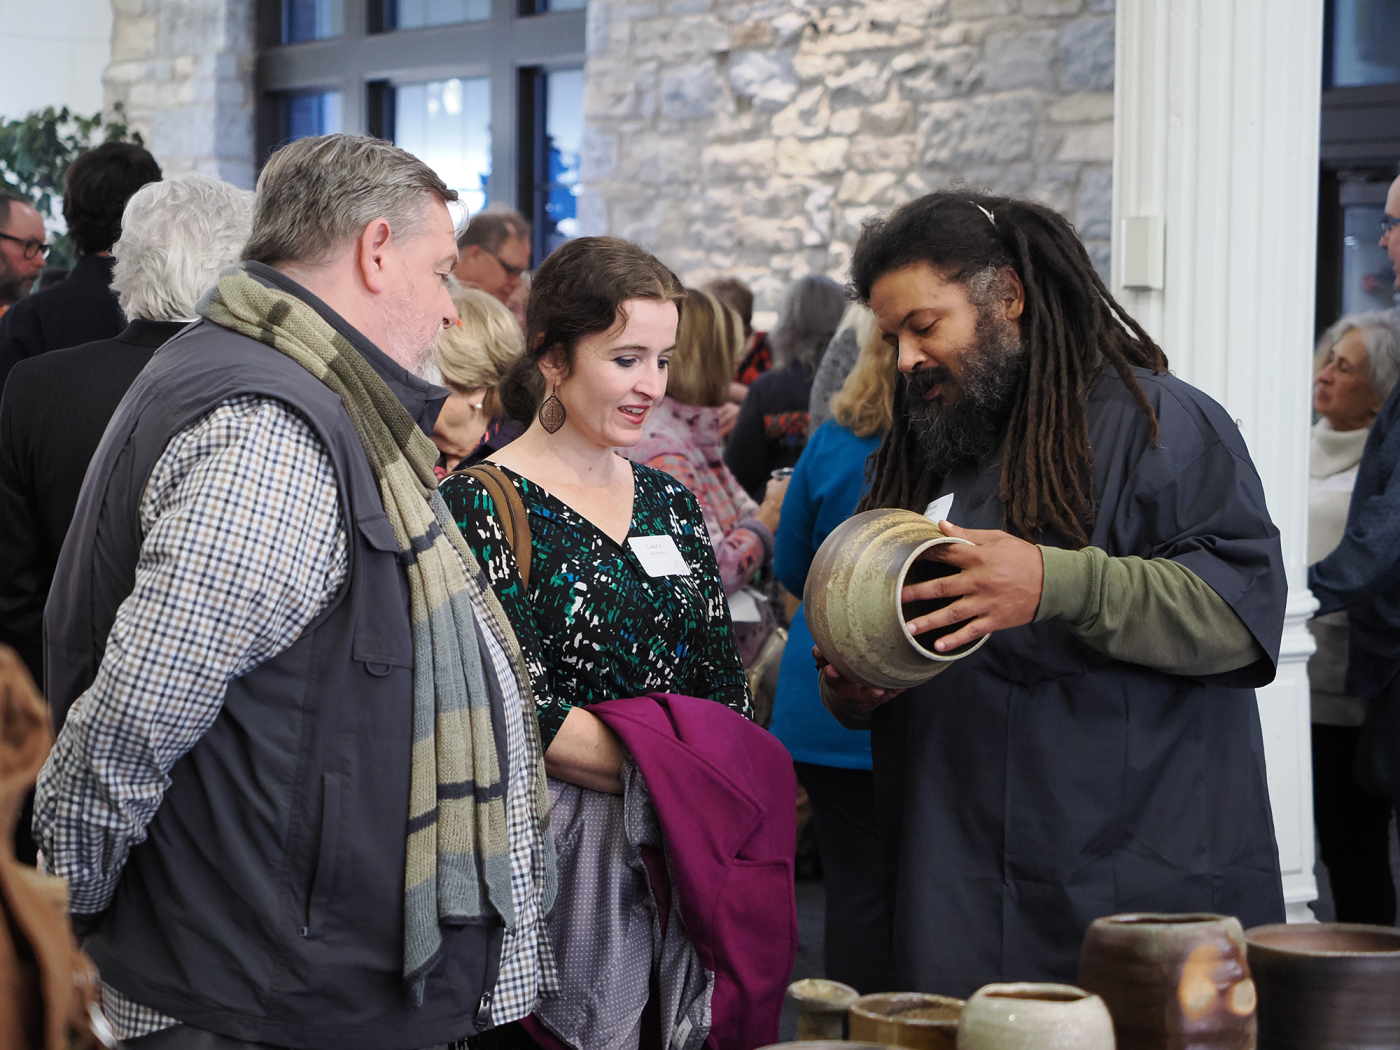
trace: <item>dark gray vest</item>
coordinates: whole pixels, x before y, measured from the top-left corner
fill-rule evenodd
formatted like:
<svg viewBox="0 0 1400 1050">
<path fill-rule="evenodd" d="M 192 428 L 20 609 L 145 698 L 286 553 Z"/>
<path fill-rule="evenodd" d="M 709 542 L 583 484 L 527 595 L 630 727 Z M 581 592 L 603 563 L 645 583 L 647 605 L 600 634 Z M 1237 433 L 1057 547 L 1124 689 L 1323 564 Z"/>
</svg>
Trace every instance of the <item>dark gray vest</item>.
<svg viewBox="0 0 1400 1050">
<path fill-rule="evenodd" d="M 367 459 L 338 397 L 280 352 L 205 321 L 167 342 L 130 389 L 92 462 L 46 610 L 46 671 L 58 720 L 94 679 L 117 608 L 131 591 L 141 542 L 138 508 L 146 479 L 172 436 L 228 398 L 249 393 L 278 398 L 298 410 L 319 434 L 334 464 L 351 557 L 348 579 L 332 603 L 287 650 L 229 684 L 222 709 L 209 731 L 170 771 L 171 782 L 144 841 L 132 850 L 113 901 L 84 943 L 106 981 L 134 1000 L 195 1026 L 237 1038 L 299 1048 L 411 1050 L 473 1034 L 479 1002 L 494 983 L 501 942 L 499 925 L 444 929 L 444 956 L 427 979 L 423 1005 L 412 1006 L 402 980 L 406 827 L 409 809 L 412 655 L 406 574 Z M 425 399 L 420 384 L 355 333 L 356 345 L 411 408 Z M 502 778 L 507 776 L 502 700 L 487 661 Z M 315 302 L 343 330 L 354 331 Z"/>
</svg>

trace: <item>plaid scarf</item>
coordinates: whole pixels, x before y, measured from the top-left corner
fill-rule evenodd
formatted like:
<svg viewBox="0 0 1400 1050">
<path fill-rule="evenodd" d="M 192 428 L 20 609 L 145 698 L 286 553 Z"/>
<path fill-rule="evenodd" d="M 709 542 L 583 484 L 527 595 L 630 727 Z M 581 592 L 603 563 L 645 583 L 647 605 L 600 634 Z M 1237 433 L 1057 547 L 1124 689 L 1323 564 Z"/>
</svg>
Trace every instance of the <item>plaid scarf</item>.
<svg viewBox="0 0 1400 1050">
<path fill-rule="evenodd" d="M 197 305 L 197 312 L 212 322 L 259 341 L 286 355 L 339 395 L 363 447 L 407 565 L 413 649 L 413 747 L 406 852 L 404 977 L 420 1003 L 424 979 L 441 954 L 441 924 L 484 923 L 494 911 L 509 929 L 514 926 L 504 784 L 498 762 L 489 692 L 485 682 L 466 573 L 481 571 L 439 494 L 433 468 L 439 452 L 360 352 L 311 307 L 290 294 L 265 286 L 237 266 L 226 269 Z M 515 636 L 489 586 L 479 587 L 507 642 L 517 685 L 529 711 L 530 686 Z M 543 768 L 537 770 L 536 813 L 540 835 L 547 839 L 548 795 Z M 544 910 L 552 903 L 555 876 L 551 841 L 535 853 L 545 858 Z M 526 731 L 535 735 L 539 728 L 527 712 Z"/>
</svg>

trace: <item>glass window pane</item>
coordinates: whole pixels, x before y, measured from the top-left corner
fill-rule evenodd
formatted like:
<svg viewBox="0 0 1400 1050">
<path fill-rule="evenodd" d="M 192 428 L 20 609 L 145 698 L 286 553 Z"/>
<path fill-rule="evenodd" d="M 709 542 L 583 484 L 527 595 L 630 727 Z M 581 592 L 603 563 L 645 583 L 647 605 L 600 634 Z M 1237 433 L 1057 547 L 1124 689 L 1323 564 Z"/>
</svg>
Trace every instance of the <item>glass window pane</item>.
<svg viewBox="0 0 1400 1050">
<path fill-rule="evenodd" d="M 1392 0 L 1335 0 L 1333 7 L 1332 36 L 1332 85 L 1340 87 L 1400 83 L 1400 6 Z"/>
<path fill-rule="evenodd" d="M 457 190 L 473 215 L 486 205 L 486 186 L 491 170 L 490 85 L 489 78 L 480 77 L 399 84 L 395 90 L 395 142 L 433 168 L 449 187 Z"/>
<path fill-rule="evenodd" d="M 545 77 L 546 103 L 545 134 L 547 184 L 544 194 L 544 252 L 546 256 L 565 241 L 578 235 L 577 206 L 579 163 L 583 132 L 582 112 L 584 77 L 582 70 L 548 72 Z"/>
<path fill-rule="evenodd" d="M 537 0 L 536 7 L 536 12 L 582 10 L 586 8 L 587 0 Z"/>
<path fill-rule="evenodd" d="M 386 0 L 386 13 L 394 17 L 385 20 L 394 28 L 405 29 L 489 20 L 491 13 L 491 0 Z"/>
<path fill-rule="evenodd" d="M 1379 222 L 1384 213 L 1383 205 L 1349 205 L 1344 208 L 1343 284 L 1342 309 L 1344 314 L 1389 309 L 1395 305 L 1394 272 L 1387 254 L 1378 244 L 1380 235 Z"/>
<path fill-rule="evenodd" d="M 299 92 L 283 94 L 280 101 L 281 115 L 281 140 L 285 142 L 309 136 L 341 132 L 341 94 L 337 91 Z"/>
<path fill-rule="evenodd" d="M 283 25 L 282 40 L 284 44 L 331 38 L 343 34 L 343 0 L 283 0 Z"/>
</svg>

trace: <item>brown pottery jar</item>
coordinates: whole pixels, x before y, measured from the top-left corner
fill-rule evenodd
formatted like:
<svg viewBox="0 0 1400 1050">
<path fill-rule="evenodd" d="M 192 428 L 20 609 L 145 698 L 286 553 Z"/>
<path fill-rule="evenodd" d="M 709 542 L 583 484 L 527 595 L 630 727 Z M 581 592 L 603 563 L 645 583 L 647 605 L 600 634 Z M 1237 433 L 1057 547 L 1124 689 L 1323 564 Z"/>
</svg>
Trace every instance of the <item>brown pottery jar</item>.
<svg viewBox="0 0 1400 1050">
<path fill-rule="evenodd" d="M 1256 991 L 1249 970 L 1243 929 L 1236 918 L 1210 914 L 1167 914 L 1145 913 L 1112 916 L 1095 920 L 1087 931 L 1080 960 L 1079 985 L 1103 998 L 1113 1018 L 1118 1050 L 1252 1050 L 1256 1045 Z"/>
<path fill-rule="evenodd" d="M 1400 928 L 1355 924 L 1280 924 L 1255 927 L 1246 932 L 1249 962 L 1259 993 L 1259 1050 L 1367 1050 L 1400 1047 Z"/>
<path fill-rule="evenodd" d="M 907 629 L 907 621 L 951 604 L 951 598 L 903 603 L 900 596 L 904 585 L 955 574 L 958 570 L 941 562 L 921 560 L 921 555 L 936 546 L 970 541 L 943 535 L 936 524 L 921 515 L 902 509 L 879 509 L 856 514 L 828 535 L 812 561 L 804 590 L 805 617 L 818 648 L 845 678 L 878 688 L 903 690 L 927 681 L 955 661 L 975 651 L 986 641 L 985 636 L 952 652 L 938 653 L 931 647 L 937 638 L 958 630 L 960 624 L 914 636 Z"/>
<path fill-rule="evenodd" d="M 851 1038 L 911 1050 L 955 1050 L 958 1021 L 965 1004 L 963 1000 L 924 993 L 878 993 L 860 997 L 850 1006 L 849 1029 Z"/>
</svg>

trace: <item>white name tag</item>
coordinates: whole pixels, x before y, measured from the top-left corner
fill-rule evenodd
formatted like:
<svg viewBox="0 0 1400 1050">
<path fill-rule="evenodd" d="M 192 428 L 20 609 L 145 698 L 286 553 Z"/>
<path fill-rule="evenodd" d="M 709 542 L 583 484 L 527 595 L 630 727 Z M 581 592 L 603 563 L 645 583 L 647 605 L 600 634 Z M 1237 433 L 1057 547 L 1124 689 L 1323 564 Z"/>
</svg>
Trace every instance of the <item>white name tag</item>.
<svg viewBox="0 0 1400 1050">
<path fill-rule="evenodd" d="M 744 588 L 734 594 L 727 597 L 732 622 L 761 622 L 762 615 L 758 602 L 749 588 Z"/>
<path fill-rule="evenodd" d="M 936 523 L 941 520 L 948 520 L 954 500 L 954 493 L 949 493 L 930 503 L 924 512 L 924 516 Z"/>
<path fill-rule="evenodd" d="M 675 575 L 690 576 L 690 568 L 681 554 L 671 536 L 667 535 L 656 536 L 630 537 L 628 542 L 641 565 L 648 574 L 653 577 Z"/>
</svg>

